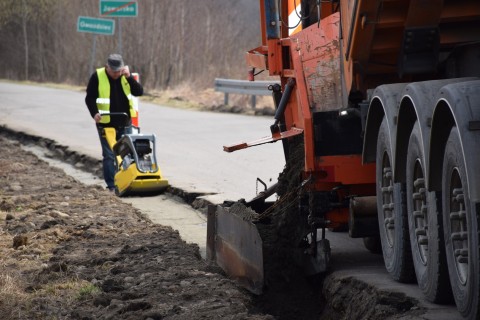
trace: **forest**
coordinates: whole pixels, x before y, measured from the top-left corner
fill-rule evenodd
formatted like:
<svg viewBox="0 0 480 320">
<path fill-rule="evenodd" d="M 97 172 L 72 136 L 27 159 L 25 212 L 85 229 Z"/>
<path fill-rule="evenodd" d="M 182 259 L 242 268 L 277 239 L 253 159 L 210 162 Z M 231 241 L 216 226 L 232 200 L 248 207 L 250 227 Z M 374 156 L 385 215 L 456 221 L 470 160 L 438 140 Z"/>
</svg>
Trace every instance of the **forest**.
<svg viewBox="0 0 480 320">
<path fill-rule="evenodd" d="M 120 53 L 131 70 L 140 74 L 142 83 L 150 89 L 162 90 L 185 84 L 200 89 L 213 86 L 214 78 L 246 79 L 247 71 L 244 56 L 246 51 L 259 46 L 261 42 L 259 24 L 258 0 L 137 0 L 137 17 L 110 17 L 100 14 L 100 0 L 0 0 L 0 78 L 19 81 L 63 83 L 82 86 L 86 84 L 90 75 L 96 68 L 104 66 L 108 55 L 112 53 Z M 79 16 L 96 18 L 115 19 L 114 35 L 103 35 L 76 31 Z"/>
</svg>

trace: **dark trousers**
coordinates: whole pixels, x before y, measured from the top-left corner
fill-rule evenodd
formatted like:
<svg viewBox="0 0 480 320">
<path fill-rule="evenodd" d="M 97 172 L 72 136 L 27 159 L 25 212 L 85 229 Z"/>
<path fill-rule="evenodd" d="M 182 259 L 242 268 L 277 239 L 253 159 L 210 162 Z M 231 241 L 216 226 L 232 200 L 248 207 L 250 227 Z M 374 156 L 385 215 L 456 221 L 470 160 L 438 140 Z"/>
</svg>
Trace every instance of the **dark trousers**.
<svg viewBox="0 0 480 320">
<path fill-rule="evenodd" d="M 103 161 L 102 159 L 103 169 L 103 175 L 108 189 L 115 189 L 114 178 L 116 171 L 114 156 L 114 154 L 107 141 L 104 135 L 103 127 L 97 124 L 97 129 L 102 149 L 102 153 Z M 116 138 L 117 142 L 124 134 L 132 134 L 132 126 L 126 126 L 128 127 L 116 128 Z"/>
</svg>

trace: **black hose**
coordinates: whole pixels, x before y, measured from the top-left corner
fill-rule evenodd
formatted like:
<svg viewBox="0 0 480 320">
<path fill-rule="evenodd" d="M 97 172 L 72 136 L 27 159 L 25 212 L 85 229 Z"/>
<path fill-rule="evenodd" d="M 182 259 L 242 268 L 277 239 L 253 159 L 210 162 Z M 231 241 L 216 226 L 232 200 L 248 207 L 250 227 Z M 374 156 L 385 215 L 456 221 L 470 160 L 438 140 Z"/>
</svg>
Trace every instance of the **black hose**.
<svg viewBox="0 0 480 320">
<path fill-rule="evenodd" d="M 293 78 L 289 78 L 286 85 L 285 84 L 285 89 L 280 101 L 279 105 L 274 117 L 275 119 L 275 124 L 273 125 L 278 125 L 279 122 L 282 118 L 286 108 L 286 106 L 290 98 L 293 88 L 295 84 L 295 79 Z"/>
</svg>

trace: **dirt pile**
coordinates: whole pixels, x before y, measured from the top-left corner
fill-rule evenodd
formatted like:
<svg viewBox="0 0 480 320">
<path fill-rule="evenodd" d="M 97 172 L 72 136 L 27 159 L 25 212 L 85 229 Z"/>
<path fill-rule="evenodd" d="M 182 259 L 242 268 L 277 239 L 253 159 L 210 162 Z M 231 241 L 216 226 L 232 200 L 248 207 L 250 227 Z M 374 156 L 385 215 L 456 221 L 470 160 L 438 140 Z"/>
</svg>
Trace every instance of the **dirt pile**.
<svg viewBox="0 0 480 320">
<path fill-rule="evenodd" d="M 323 290 L 323 294 L 329 298 L 325 309 L 320 320 L 334 320 L 369 319 L 373 320 L 392 319 L 414 320 L 415 319 L 430 319 L 430 317 L 421 317 L 426 312 L 422 308 L 418 306 L 418 301 L 408 297 L 402 293 L 390 291 L 379 291 L 374 287 L 350 277 L 347 277 L 340 280 L 329 278 L 326 279 Z"/>
<path fill-rule="evenodd" d="M 269 209 L 256 214 L 241 201 L 229 205 L 229 212 L 256 224 L 262 241 L 265 284 L 263 294 L 255 299 L 256 304 L 262 306 L 262 310 L 275 316 L 276 319 L 320 320 L 337 320 L 364 319 L 373 320 L 396 319 L 423 319 L 418 316 L 425 312 L 418 306 L 418 301 L 407 297 L 402 293 L 380 291 L 373 287 L 351 277 L 338 278 L 328 273 L 309 275 L 309 256 L 304 254 L 308 246 L 306 236 L 312 231 L 307 221 L 317 216 L 310 215 L 308 195 L 308 179 L 301 174 L 304 163 L 304 149 L 302 136 L 290 140 L 288 147 L 288 160 L 283 172 L 279 174 L 277 191 L 278 199 Z"/>
<path fill-rule="evenodd" d="M 124 203 L 104 189 L 86 186 L 65 175 L 61 170 L 51 167 L 31 154 L 22 150 L 17 142 L 12 142 L 0 136 L 0 257 L 0 313 L 3 319 L 229 319 L 271 319 L 273 317 L 254 312 L 250 295 L 237 287 L 214 267 L 201 260 L 197 245 L 187 245 L 175 231 L 168 227 L 155 225 L 132 206 Z"/>
<path fill-rule="evenodd" d="M 322 278 L 305 278 L 296 261 L 289 255 L 299 236 L 291 233 L 291 224 L 295 223 L 298 201 L 280 206 L 271 217 L 256 224 L 268 239 L 265 249 L 265 262 L 266 285 L 263 296 L 253 296 L 228 279 L 216 266 L 209 265 L 201 259 L 196 245 L 187 245 L 172 228 L 154 224 L 140 212 L 104 189 L 84 185 L 21 149 L 19 143 L 5 139 L 4 132 L 0 137 L 0 271 L 0 314 L 3 319 L 257 319 L 370 319 L 422 319 L 418 314 L 423 312 L 414 301 L 401 294 L 385 293 L 352 278 L 340 279 L 329 276 Z M 284 196 L 303 179 L 294 175 L 296 168 L 291 167 L 278 177 L 282 185 L 279 192 Z M 50 143 L 46 146 L 61 153 L 59 157 L 66 161 L 75 159 L 76 164 L 87 169 L 91 160 Z"/>
<path fill-rule="evenodd" d="M 255 300 L 257 304 L 262 306 L 263 310 L 279 319 L 293 319 L 310 320 L 319 319 L 324 305 L 321 296 L 321 277 L 306 278 L 302 266 L 302 250 L 299 246 L 302 239 L 308 230 L 307 217 L 299 212 L 298 206 L 302 193 L 299 187 L 302 181 L 301 173 L 303 168 L 303 136 L 291 140 L 289 151 L 289 160 L 283 171 L 279 175 L 276 193 L 279 198 L 274 204 L 265 211 L 252 214 L 252 210 L 246 207 L 244 201 L 233 203 L 226 203 L 229 212 L 255 224 L 262 240 L 264 279 L 264 287 L 263 294 Z"/>
<path fill-rule="evenodd" d="M 282 306 L 275 310 L 266 309 L 269 312 L 273 312 L 282 319 L 318 319 L 323 309 L 324 303 L 321 297 L 321 282 L 323 276 L 307 278 L 302 267 L 302 250 L 299 245 L 301 240 L 306 234 L 308 229 L 306 213 L 299 208 L 303 191 L 299 187 L 302 182 L 301 174 L 304 163 L 303 135 L 290 140 L 288 147 L 288 160 L 284 170 L 280 174 L 278 180 L 277 194 L 279 198 L 277 202 L 263 214 L 257 226 L 264 244 L 264 265 L 266 282 L 265 295 L 261 298 L 267 306 L 275 305 Z M 290 302 L 285 304 L 285 300 Z"/>
</svg>

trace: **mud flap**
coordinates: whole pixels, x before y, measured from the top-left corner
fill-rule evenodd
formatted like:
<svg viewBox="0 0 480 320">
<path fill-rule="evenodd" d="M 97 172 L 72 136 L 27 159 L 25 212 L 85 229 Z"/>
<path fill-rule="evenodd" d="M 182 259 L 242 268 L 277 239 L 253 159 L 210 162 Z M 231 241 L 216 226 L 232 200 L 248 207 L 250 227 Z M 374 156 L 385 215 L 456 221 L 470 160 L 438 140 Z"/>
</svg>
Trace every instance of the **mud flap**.
<svg viewBox="0 0 480 320">
<path fill-rule="evenodd" d="M 264 284 L 263 254 L 262 241 L 255 225 L 247 219 L 239 215 L 232 213 L 229 208 L 213 205 L 208 207 L 207 234 L 207 259 L 213 261 L 242 286 L 255 294 L 261 294 Z"/>
</svg>

